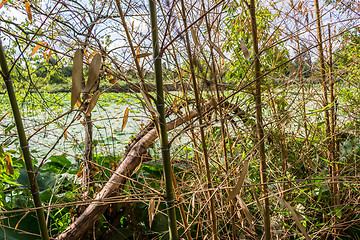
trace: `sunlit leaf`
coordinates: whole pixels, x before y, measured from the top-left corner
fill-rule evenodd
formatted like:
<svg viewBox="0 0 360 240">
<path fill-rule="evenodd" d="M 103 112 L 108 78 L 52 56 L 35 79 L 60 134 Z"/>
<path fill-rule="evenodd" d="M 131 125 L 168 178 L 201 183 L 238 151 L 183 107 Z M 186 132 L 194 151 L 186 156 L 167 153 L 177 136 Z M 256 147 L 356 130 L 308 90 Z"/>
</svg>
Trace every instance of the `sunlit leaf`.
<svg viewBox="0 0 360 240">
<path fill-rule="evenodd" d="M 89 116 L 91 112 L 95 106 L 99 98 L 100 94 L 100 90 L 97 90 L 94 94 L 91 99 L 88 107 L 85 114 L 87 116 Z"/>
<path fill-rule="evenodd" d="M 99 81 L 99 76 L 101 65 L 102 65 L 101 60 L 101 56 L 98 52 L 93 58 L 91 62 L 89 67 L 88 80 L 85 87 L 84 92 L 95 92 L 98 87 Z"/>
<path fill-rule="evenodd" d="M 25 1 L 25 4 L 28 18 L 31 23 L 32 23 L 32 17 L 30 3 L 27 1 Z"/>
<path fill-rule="evenodd" d="M 127 123 L 129 114 L 129 111 L 128 106 L 125 110 L 124 114 L 123 121 L 121 129 L 121 131 L 123 131 Z"/>
<path fill-rule="evenodd" d="M 80 48 L 75 53 L 75 55 L 73 59 L 73 64 L 72 81 L 71 100 L 71 107 L 72 109 L 77 102 L 78 102 L 78 106 L 80 102 L 81 104 L 80 96 L 82 83 L 83 75 L 83 54 Z"/>
<path fill-rule="evenodd" d="M 44 41 L 40 41 L 35 47 L 30 55 L 31 56 L 33 56 L 38 50 L 39 49 L 44 45 L 45 45 L 45 42 Z"/>
<path fill-rule="evenodd" d="M 0 10 L 7 2 L 7 0 L 3 0 L 0 4 Z"/>
</svg>

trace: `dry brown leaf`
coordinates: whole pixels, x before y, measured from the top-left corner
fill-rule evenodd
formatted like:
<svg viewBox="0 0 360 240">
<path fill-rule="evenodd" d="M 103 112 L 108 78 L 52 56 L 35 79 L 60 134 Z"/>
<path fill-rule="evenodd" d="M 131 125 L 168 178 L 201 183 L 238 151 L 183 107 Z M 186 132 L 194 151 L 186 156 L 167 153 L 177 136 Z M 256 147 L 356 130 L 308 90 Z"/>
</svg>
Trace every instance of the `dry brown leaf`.
<svg viewBox="0 0 360 240">
<path fill-rule="evenodd" d="M 123 118 L 123 123 L 122 124 L 121 131 L 123 131 L 127 123 L 129 114 L 129 111 L 128 106 L 125 110 Z"/>
<path fill-rule="evenodd" d="M 200 45 L 199 40 L 197 36 L 196 32 L 192 26 L 191 29 L 190 27 L 192 37 L 195 44 L 195 45 L 199 46 Z"/>
<path fill-rule="evenodd" d="M 269 190 L 269 194 L 270 193 L 282 203 L 290 212 L 296 224 L 300 230 L 303 235 L 304 235 L 305 239 L 309 240 L 311 239 L 303 226 L 300 219 L 298 215 L 295 211 L 290 205 L 289 203 L 288 203 L 282 198 L 278 196 Z"/>
<path fill-rule="evenodd" d="M 31 56 L 33 56 L 38 50 L 39 49 L 44 45 L 45 45 L 45 42 L 44 41 L 40 41 L 35 47 L 30 55 Z"/>
<path fill-rule="evenodd" d="M 100 94 L 100 90 L 97 90 L 94 94 L 91 99 L 88 107 L 86 111 L 85 116 L 89 116 L 91 112 L 95 106 L 99 98 Z"/>
<path fill-rule="evenodd" d="M 108 80 L 110 84 L 115 84 L 117 81 L 113 78 L 111 78 Z"/>
<path fill-rule="evenodd" d="M 140 88 L 140 92 L 145 101 L 148 111 L 149 110 L 153 117 L 155 117 L 159 116 L 159 114 L 156 109 L 155 109 L 151 103 L 151 102 L 146 93 L 141 89 Z"/>
<path fill-rule="evenodd" d="M 73 60 L 73 64 L 72 81 L 71 100 L 71 108 L 73 108 L 75 104 L 79 103 L 81 102 L 80 97 L 83 75 L 83 54 L 80 48 L 75 53 Z"/>
<path fill-rule="evenodd" d="M 136 54 L 135 57 L 137 59 L 143 58 L 149 56 L 153 55 L 151 54 L 153 53 L 143 53 L 141 54 Z"/>
<path fill-rule="evenodd" d="M 251 229 L 254 231 L 255 229 L 253 222 L 254 222 L 254 219 L 249 210 L 246 204 L 242 198 L 238 195 L 236 197 L 240 205 L 243 210 L 245 217 L 247 220 L 249 224 Z"/>
<path fill-rule="evenodd" d="M 7 0 L 3 0 L 0 4 L 0 10 L 1 8 L 2 7 L 7 3 Z"/>
<path fill-rule="evenodd" d="M 211 46 L 214 48 L 212 49 L 215 49 L 222 58 L 227 59 L 228 59 L 223 53 L 219 47 L 215 45 L 216 44 L 211 41 L 209 41 Z"/>
<path fill-rule="evenodd" d="M 16 230 L 23 219 L 28 215 L 29 211 L 25 213 L 20 219 L 15 226 L 15 230 Z"/>
<path fill-rule="evenodd" d="M 139 64 L 140 60 L 138 59 L 136 59 L 136 55 L 139 55 L 140 53 L 140 46 L 141 45 L 137 46 L 135 54 L 135 58 L 137 62 L 138 61 Z"/>
<path fill-rule="evenodd" d="M 133 34 L 134 28 L 134 20 L 131 25 L 131 34 Z"/>
<path fill-rule="evenodd" d="M 99 82 L 99 77 L 101 65 L 101 56 L 98 52 L 93 58 L 90 64 L 89 69 L 88 79 L 85 87 L 84 92 L 93 92 L 97 90 Z"/>
<path fill-rule="evenodd" d="M 178 102 L 178 98 L 176 95 L 175 98 L 173 102 L 173 110 L 175 114 L 178 112 L 178 105 L 177 107 Z"/>
<path fill-rule="evenodd" d="M 245 161 L 244 164 L 243 168 L 241 172 L 240 177 L 237 184 L 236 185 L 226 200 L 226 204 L 227 203 L 237 196 L 238 195 L 242 189 L 242 186 L 244 182 L 246 175 L 248 171 L 249 163 L 249 161 Z"/>
<path fill-rule="evenodd" d="M 8 174 L 14 175 L 14 172 L 12 164 L 12 160 L 10 155 L 6 154 L 5 157 L 6 166 L 6 170 Z"/>
<path fill-rule="evenodd" d="M 92 52 L 89 57 L 89 60 L 93 58 L 97 53 L 100 53 L 100 50 L 99 50 Z"/>
<path fill-rule="evenodd" d="M 32 23 L 32 17 L 30 3 L 27 1 L 25 1 L 25 4 L 28 18 L 31 23 Z"/>
<path fill-rule="evenodd" d="M 250 58 L 250 54 L 246 44 L 242 39 L 240 39 L 240 43 L 242 51 L 246 60 L 249 60 Z"/>
<path fill-rule="evenodd" d="M 68 140 L 67 133 L 67 128 L 64 128 L 64 137 L 67 141 Z"/>
<path fill-rule="evenodd" d="M 140 163 L 131 174 L 131 176 L 135 174 L 141 169 L 144 155 L 143 156 L 142 154 Z"/>
<path fill-rule="evenodd" d="M 5 113 L 0 119 L 0 123 L 7 115 L 11 112 L 9 112 Z"/>
<path fill-rule="evenodd" d="M 155 210 L 156 210 L 155 207 L 155 198 L 153 198 L 155 197 L 151 198 L 148 209 L 149 222 L 149 226 L 151 230 L 151 227 L 154 217 L 156 213 Z"/>
<path fill-rule="evenodd" d="M 83 49 L 84 56 L 87 64 L 88 62 L 89 64 L 89 57 L 86 49 Z"/>
</svg>

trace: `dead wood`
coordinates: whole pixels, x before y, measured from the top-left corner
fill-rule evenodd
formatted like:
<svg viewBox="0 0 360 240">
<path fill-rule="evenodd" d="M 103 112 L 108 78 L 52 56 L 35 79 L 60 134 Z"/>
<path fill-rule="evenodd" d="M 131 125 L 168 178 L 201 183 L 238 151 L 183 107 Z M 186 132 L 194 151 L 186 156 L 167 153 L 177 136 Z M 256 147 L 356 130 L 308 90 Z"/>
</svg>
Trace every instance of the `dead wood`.
<svg viewBox="0 0 360 240">
<path fill-rule="evenodd" d="M 149 131 L 141 138 L 140 138 L 136 144 L 133 144 L 118 166 L 116 170 L 104 187 L 97 195 L 94 200 L 85 210 L 63 233 L 56 237 L 57 240 L 63 239 L 76 240 L 82 236 L 92 227 L 94 222 L 99 218 L 109 205 L 106 200 L 108 198 L 114 195 L 114 194 L 122 185 L 141 162 L 141 158 L 146 154 L 148 148 L 158 136 L 156 129 L 154 128 Z M 182 117 L 167 123 L 167 130 L 169 131 L 183 124 L 198 115 L 197 109 L 190 111 L 189 115 Z M 211 100 L 205 103 L 205 106 L 211 106 L 215 103 Z"/>
</svg>

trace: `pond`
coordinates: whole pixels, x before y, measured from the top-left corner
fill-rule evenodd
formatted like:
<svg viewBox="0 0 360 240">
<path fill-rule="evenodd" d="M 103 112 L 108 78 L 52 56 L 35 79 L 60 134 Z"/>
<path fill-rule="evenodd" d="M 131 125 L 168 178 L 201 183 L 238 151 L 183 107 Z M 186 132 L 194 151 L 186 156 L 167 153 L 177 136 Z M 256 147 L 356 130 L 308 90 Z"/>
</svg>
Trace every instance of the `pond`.
<svg viewBox="0 0 360 240">
<path fill-rule="evenodd" d="M 19 94 L 18 99 L 19 105 L 22 116 L 26 134 L 30 138 L 29 143 L 30 149 L 34 159 L 40 161 L 47 155 L 46 159 L 53 155 L 66 154 L 69 160 L 75 163 L 77 157 L 82 157 L 84 147 L 85 133 L 85 128 L 83 124 L 83 118 L 75 120 L 76 115 L 76 111 L 67 114 L 63 114 L 70 110 L 71 93 L 49 93 L 33 94 Z M 146 125 L 150 120 L 146 115 L 139 100 L 137 99 L 135 94 L 115 93 L 103 93 L 100 97 L 95 107 L 92 112 L 94 148 L 94 154 L 102 153 L 108 155 L 120 155 L 124 152 L 124 148 L 134 135 L 140 130 L 141 126 Z M 0 114 L 0 118 L 4 117 L 0 122 L 0 143 L 7 152 L 18 148 L 18 142 L 16 133 L 16 129 L 7 95 L 0 95 L 0 101 L 1 109 Z M 124 113 L 127 107 L 129 110 L 129 116 L 125 129 L 121 131 Z"/>
</svg>

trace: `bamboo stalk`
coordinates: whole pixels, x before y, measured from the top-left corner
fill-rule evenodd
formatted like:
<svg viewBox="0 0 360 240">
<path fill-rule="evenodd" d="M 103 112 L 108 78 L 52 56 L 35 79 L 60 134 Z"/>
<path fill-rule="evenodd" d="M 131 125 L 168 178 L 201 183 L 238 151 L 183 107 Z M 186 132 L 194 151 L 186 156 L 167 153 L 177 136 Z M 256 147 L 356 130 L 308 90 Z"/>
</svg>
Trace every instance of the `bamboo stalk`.
<svg viewBox="0 0 360 240">
<path fill-rule="evenodd" d="M 323 107 L 329 106 L 328 105 L 328 94 L 327 92 L 328 90 L 326 82 L 325 63 L 323 52 L 322 37 L 321 22 L 321 18 L 320 13 L 319 4 L 318 0 L 314 0 L 315 5 L 316 17 L 317 29 L 318 45 L 319 59 L 321 75 L 321 80 L 323 91 Z M 326 138 L 325 145 L 327 149 L 328 159 L 330 162 L 331 160 L 331 145 L 329 144 L 330 130 L 329 115 L 329 111 L 325 109 L 325 124 Z"/>
<path fill-rule="evenodd" d="M 89 198 L 90 190 L 90 185 L 93 180 L 91 176 L 92 162 L 93 159 L 92 150 L 93 143 L 92 138 L 92 128 L 91 113 L 89 116 L 85 116 L 85 144 L 83 168 L 82 184 L 83 190 L 83 194 L 82 196 L 85 200 L 88 196 Z"/>
<path fill-rule="evenodd" d="M 0 61 L 2 72 L 2 76 L 5 82 L 13 113 L 16 125 L 23 156 L 27 171 L 30 187 L 30 189 L 36 209 L 37 217 L 41 234 L 43 240 L 49 240 L 49 236 L 48 232 L 44 213 L 36 180 L 36 176 L 34 172 L 31 156 L 28 143 L 24 129 L 21 116 L 17 102 L 9 70 L 7 64 L 5 54 L 0 40 Z"/>
<path fill-rule="evenodd" d="M 323 51 L 322 39 L 321 20 L 320 10 L 319 6 L 319 2 L 318 0 L 314 0 L 315 6 L 316 17 L 318 45 L 319 59 L 320 70 L 321 76 L 320 80 L 322 85 L 323 93 L 323 107 L 327 107 L 329 103 L 328 102 L 328 94 L 327 92 L 328 90 L 326 82 L 325 63 Z M 323 112 L 325 112 L 325 136 L 326 138 L 324 142 L 325 147 L 327 151 L 327 160 L 330 162 L 329 167 L 329 174 L 330 178 L 332 177 L 333 167 L 331 163 L 333 162 L 332 155 L 331 153 L 333 152 L 331 142 L 331 136 L 329 116 L 329 110 L 327 109 Z M 328 216 L 324 214 L 323 215 L 323 219 L 325 223 L 328 220 Z M 331 208 L 333 208 L 333 200 L 331 200 Z M 333 188 L 331 183 L 330 188 Z M 332 193 L 332 189 L 330 190 Z"/>
<path fill-rule="evenodd" d="M 330 125 L 331 137 L 330 142 L 331 146 L 330 151 L 331 149 L 331 160 L 332 170 L 331 174 L 333 178 L 332 190 L 332 194 L 334 199 L 333 202 L 333 206 L 340 206 L 340 185 L 336 178 L 337 178 L 339 169 L 338 158 L 338 154 L 336 150 L 337 139 L 336 130 L 336 113 L 335 109 L 336 105 L 336 101 L 334 91 L 334 83 L 332 77 L 333 67 L 332 54 L 332 50 L 331 31 L 330 24 L 328 24 L 329 44 L 329 73 L 328 77 L 329 79 L 330 103 L 332 104 L 330 110 Z M 333 231 L 335 235 L 340 234 L 334 227 Z M 334 220 L 333 225 L 337 224 L 336 223 L 336 217 L 331 218 Z"/>
<path fill-rule="evenodd" d="M 255 87 L 256 88 L 255 93 L 254 99 L 255 99 L 257 134 L 259 151 L 260 159 L 260 175 L 262 187 L 261 186 L 264 208 L 264 224 L 265 240 L 271 240 L 270 223 L 269 203 L 268 192 L 266 166 L 266 161 L 264 140 L 264 136 L 263 121 L 262 111 L 261 88 L 261 82 L 260 63 L 258 46 L 257 25 L 256 21 L 255 4 L 255 0 L 250 0 L 250 4 L 249 8 L 251 17 L 251 27 L 253 46 L 254 55 Z"/>
<path fill-rule="evenodd" d="M 161 149 L 164 167 L 165 180 L 166 188 L 166 200 L 168 216 L 168 221 L 170 233 L 170 239 L 175 240 L 179 240 L 177 229 L 176 218 L 175 205 L 174 203 L 175 199 L 172 180 L 172 168 L 171 163 L 170 150 L 168 142 L 168 137 L 167 133 L 166 124 L 164 104 L 164 95 L 162 73 L 162 68 L 161 57 L 162 57 L 159 53 L 158 28 L 157 23 L 156 6 L 154 0 L 149 0 L 149 4 L 151 21 L 152 36 L 153 52 L 155 72 L 156 86 L 157 100 L 156 104 L 157 110 L 159 114 L 159 121 L 158 121 L 160 133 L 159 134 L 161 145 Z"/>
<path fill-rule="evenodd" d="M 229 161 L 227 153 L 226 140 L 225 123 L 225 119 L 224 119 L 222 106 L 219 106 L 218 110 L 219 112 L 220 122 L 221 132 L 222 142 L 222 146 L 224 154 L 224 160 L 225 164 L 226 174 L 228 174 L 229 170 Z M 210 75 L 210 82 L 215 84 L 216 96 L 217 103 L 221 101 L 221 99 L 219 85 L 216 78 L 216 63 L 214 55 L 213 46 L 210 46 L 210 53 L 212 65 L 212 72 Z M 212 33 L 212 31 L 208 17 L 207 13 L 205 16 L 204 15 L 209 41 L 212 41 L 211 31 Z M 231 220 L 233 238 L 237 237 L 236 236 L 236 228 L 235 217 L 232 217 Z M 236 204 L 236 200 L 234 199 L 235 200 L 229 202 L 230 217 L 234 215 L 234 207 Z M 202 0 L 202 7 L 204 12 L 206 12 L 206 10 L 204 0 Z M 230 186 L 230 181 L 228 181 L 226 185 Z M 220 80 L 221 82 L 221 78 L 220 76 Z"/>
<path fill-rule="evenodd" d="M 210 208 L 209 215 L 211 223 L 212 239 L 217 240 L 218 239 L 217 232 L 217 224 L 215 212 L 214 200 L 211 196 L 213 191 L 211 190 L 212 186 L 211 178 L 210 173 L 209 160 L 204 129 L 202 109 L 200 96 L 196 79 L 195 69 L 194 68 L 192 52 L 191 53 L 188 31 L 186 31 L 185 34 L 186 48 L 190 64 L 190 69 L 192 82 L 194 90 L 195 100 L 197 111 L 199 112 L 199 116 L 200 134 L 203 153 L 206 173 L 208 191 L 208 196 L 210 199 Z M 184 0 L 181 0 L 181 8 L 184 27 L 187 30 L 186 14 Z"/>
</svg>

